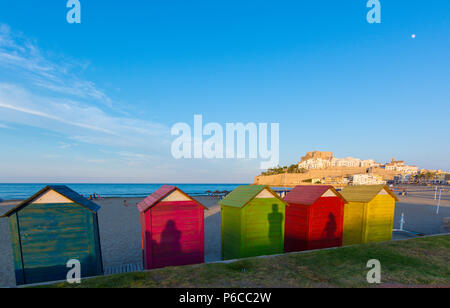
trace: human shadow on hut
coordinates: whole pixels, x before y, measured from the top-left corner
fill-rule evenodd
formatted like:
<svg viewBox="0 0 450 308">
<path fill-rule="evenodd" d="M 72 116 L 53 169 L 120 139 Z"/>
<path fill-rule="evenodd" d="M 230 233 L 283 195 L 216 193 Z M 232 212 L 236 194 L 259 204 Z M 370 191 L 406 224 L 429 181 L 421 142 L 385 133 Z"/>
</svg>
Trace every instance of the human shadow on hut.
<svg viewBox="0 0 450 308">
<path fill-rule="evenodd" d="M 282 231 L 283 225 L 283 221 L 284 217 L 282 213 L 280 212 L 277 204 L 273 204 L 272 207 L 272 212 L 268 214 L 269 231 L 268 234 L 271 245 L 272 246 L 276 246 L 283 242 L 282 236 L 283 230 Z"/>
<path fill-rule="evenodd" d="M 183 245 L 182 240 L 183 232 L 179 230 L 174 220 L 168 220 L 161 234 L 159 243 L 153 239 L 153 268 L 157 268 L 169 266 L 174 266 L 192 264 L 200 263 L 203 261 L 200 261 L 202 252 L 197 249 L 183 251 Z"/>
</svg>

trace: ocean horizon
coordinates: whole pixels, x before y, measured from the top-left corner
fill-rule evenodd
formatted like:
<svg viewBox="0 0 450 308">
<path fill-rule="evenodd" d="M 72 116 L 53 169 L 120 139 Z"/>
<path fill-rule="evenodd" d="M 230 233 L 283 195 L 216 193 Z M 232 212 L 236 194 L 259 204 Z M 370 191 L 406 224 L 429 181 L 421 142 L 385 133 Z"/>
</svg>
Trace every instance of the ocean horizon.
<svg viewBox="0 0 450 308">
<path fill-rule="evenodd" d="M 122 197 L 145 197 L 157 190 L 160 187 L 166 184 L 141 184 L 137 183 L 131 184 L 119 183 L 115 184 L 109 183 L 0 183 L 0 200 L 22 200 L 31 196 L 43 188 L 48 185 L 65 185 L 82 195 L 86 197 L 95 193 L 99 195 L 103 198 Z M 177 184 L 171 183 L 167 185 L 172 185 L 176 186 L 188 194 L 195 196 L 198 195 L 205 195 L 209 191 L 232 191 L 237 187 L 243 185 L 247 185 L 250 183 L 234 184 Z"/>
</svg>

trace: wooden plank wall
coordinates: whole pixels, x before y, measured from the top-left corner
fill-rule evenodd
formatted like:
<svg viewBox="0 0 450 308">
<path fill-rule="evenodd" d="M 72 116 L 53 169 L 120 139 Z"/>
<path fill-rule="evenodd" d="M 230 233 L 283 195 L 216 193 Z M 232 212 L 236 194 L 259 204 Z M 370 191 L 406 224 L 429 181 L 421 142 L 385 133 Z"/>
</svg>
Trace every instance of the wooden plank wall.
<svg viewBox="0 0 450 308">
<path fill-rule="evenodd" d="M 244 233 L 244 237 L 242 245 L 243 252 L 241 257 L 248 257 L 264 255 L 278 254 L 283 253 L 284 249 L 285 204 L 277 198 L 268 198 L 266 199 L 254 199 L 243 208 Z"/>
<path fill-rule="evenodd" d="M 72 203 L 68 204 L 31 204 L 17 213 L 18 221 L 20 228 L 20 237 L 22 250 L 25 284 L 65 279 L 67 272 L 66 263 L 71 259 L 78 259 L 81 263 L 82 278 L 102 274 L 99 250 L 99 238 L 95 236 L 96 228 L 93 213 L 79 205 Z"/>
<path fill-rule="evenodd" d="M 146 229 L 146 234 L 151 237 L 146 239 L 148 250 L 146 251 L 147 265 L 150 268 L 158 268 L 166 266 L 171 266 L 204 263 L 204 208 L 193 201 L 170 201 L 159 203 L 147 212 L 151 221 L 151 230 Z"/>
<path fill-rule="evenodd" d="M 369 243 L 374 242 L 391 241 L 393 228 L 395 207 L 395 200 L 389 195 L 377 195 L 368 205 L 366 220 L 366 227 L 365 242 Z"/>
<path fill-rule="evenodd" d="M 308 249 L 309 211 L 310 206 L 303 205 L 291 204 L 286 208 L 285 229 L 285 251 L 288 252 L 303 251 Z"/>
<path fill-rule="evenodd" d="M 325 248 L 338 247 L 342 245 L 342 237 L 344 213 L 344 201 L 337 197 L 321 197 L 312 205 L 309 220 L 310 227 L 309 227 L 308 250 L 317 249 L 321 249 Z"/>
<path fill-rule="evenodd" d="M 352 245 L 359 244 L 363 242 L 364 225 L 365 217 L 365 210 L 368 204 L 364 203 L 354 202 L 350 202 L 345 205 L 344 216 L 343 244 L 344 246 L 348 245 Z"/>
<path fill-rule="evenodd" d="M 242 257 L 241 250 L 242 236 L 241 213 L 241 209 L 239 208 L 228 206 L 221 206 L 221 230 L 222 234 L 221 238 L 222 242 L 222 259 L 225 260 L 237 259 Z"/>
<path fill-rule="evenodd" d="M 10 233 L 11 242 L 13 255 L 13 260 L 15 271 L 16 282 L 18 285 L 22 285 L 26 283 L 24 275 L 23 265 L 22 252 L 22 247 L 20 237 L 20 229 L 18 223 L 17 212 L 9 217 Z"/>
</svg>

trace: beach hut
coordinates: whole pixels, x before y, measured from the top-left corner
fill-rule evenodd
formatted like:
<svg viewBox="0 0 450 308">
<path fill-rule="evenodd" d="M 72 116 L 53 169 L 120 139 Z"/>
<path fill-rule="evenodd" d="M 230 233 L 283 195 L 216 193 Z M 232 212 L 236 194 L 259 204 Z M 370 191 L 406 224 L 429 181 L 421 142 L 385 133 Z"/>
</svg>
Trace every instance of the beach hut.
<svg viewBox="0 0 450 308">
<path fill-rule="evenodd" d="M 282 253 L 284 245 L 284 227 L 286 203 L 275 193 L 267 186 L 259 185 L 239 186 L 218 203 L 221 205 L 222 247 L 222 258 L 225 260 Z"/>
<path fill-rule="evenodd" d="M 334 247 L 338 247 L 342 245 L 342 238 L 345 200 L 332 186 L 326 185 L 306 185 L 296 187 L 287 194 L 284 199 L 289 205 L 286 210 L 285 235 L 285 252 L 291 252 Z"/>
<path fill-rule="evenodd" d="M 81 277 L 100 276 L 103 272 L 97 213 L 100 207 L 96 204 L 84 198 L 66 186 L 48 186 L 43 189 L 28 199 L 22 202 L 2 216 L 9 218 L 12 247 L 16 279 L 16 283 L 20 285 L 50 281 L 65 280 L 68 272 L 67 261 L 74 259 L 81 263 Z"/>
<path fill-rule="evenodd" d="M 395 202 L 399 200 L 390 189 L 385 185 L 365 185 L 361 186 L 350 186 L 342 190 L 341 194 L 348 202 L 345 207 L 343 238 L 343 245 L 352 245 L 352 244 L 388 241 L 392 240 L 392 236 L 395 207 Z"/>
<path fill-rule="evenodd" d="M 206 207 L 174 186 L 164 185 L 144 200 L 137 205 L 140 212 L 141 222 L 141 229 L 143 256 L 144 268 L 147 269 L 159 268 L 167 266 L 173 266 L 202 263 L 204 262 L 204 211 Z"/>
</svg>

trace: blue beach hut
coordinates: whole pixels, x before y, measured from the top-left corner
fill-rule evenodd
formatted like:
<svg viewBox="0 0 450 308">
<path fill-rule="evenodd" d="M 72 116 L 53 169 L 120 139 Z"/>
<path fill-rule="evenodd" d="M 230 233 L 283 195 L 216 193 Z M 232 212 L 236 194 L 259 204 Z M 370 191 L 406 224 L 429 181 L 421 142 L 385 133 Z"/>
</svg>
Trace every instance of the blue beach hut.
<svg viewBox="0 0 450 308">
<path fill-rule="evenodd" d="M 81 262 L 81 276 L 86 277 L 102 275 L 103 269 L 99 233 L 97 211 L 101 208 L 96 204 L 84 198 L 66 186 L 47 186 L 3 215 L 9 219 L 11 239 L 16 280 L 17 285 L 21 285 L 35 283 L 60 280 L 65 280 L 69 269 L 65 266 L 69 260 L 75 259 Z"/>
</svg>

